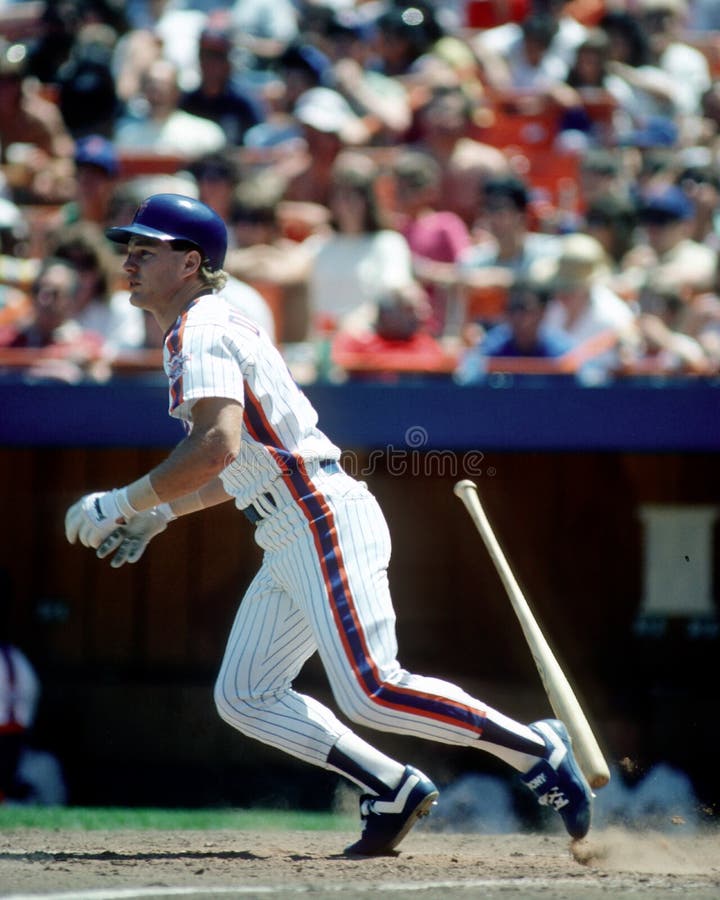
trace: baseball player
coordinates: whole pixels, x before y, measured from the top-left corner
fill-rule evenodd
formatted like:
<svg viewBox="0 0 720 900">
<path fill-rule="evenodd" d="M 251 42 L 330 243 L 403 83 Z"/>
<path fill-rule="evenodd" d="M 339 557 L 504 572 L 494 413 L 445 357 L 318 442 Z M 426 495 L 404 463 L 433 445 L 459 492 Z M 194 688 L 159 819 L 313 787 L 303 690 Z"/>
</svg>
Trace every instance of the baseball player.
<svg viewBox="0 0 720 900">
<path fill-rule="evenodd" d="M 40 691 L 40 684 L 35 670 L 23 652 L 18 647 L 0 639 L 0 805 L 5 799 L 17 801 L 24 798 L 28 788 L 19 775 L 19 767 L 25 748 L 25 743 L 34 722 Z"/>
<path fill-rule="evenodd" d="M 221 219 L 199 200 L 159 193 L 142 202 L 130 225 L 108 229 L 108 238 L 128 246 L 123 268 L 128 277 L 131 303 L 151 312 L 164 332 L 164 366 L 169 382 L 169 413 L 183 421 L 187 433 L 162 463 L 128 486 L 88 494 L 68 509 L 65 523 L 67 540 L 93 548 L 114 567 L 138 561 L 150 540 L 177 518 L 230 499 L 255 525 L 255 540 L 264 552 L 263 561 L 237 612 L 214 690 L 219 715 L 240 732 L 345 777 L 360 787 L 361 837 L 345 851 L 361 855 L 389 854 L 439 797 L 434 783 L 419 770 L 388 757 L 359 737 L 326 706 L 293 690 L 293 681 L 310 655 L 319 652 L 338 706 L 351 721 L 373 728 L 491 752 L 515 769 L 541 802 L 556 808 L 572 838 L 584 837 L 590 826 L 591 792 L 575 761 L 565 726 L 556 719 L 521 725 L 444 680 L 408 673 L 398 664 L 394 612 L 388 588 L 389 532 L 378 504 L 365 485 L 346 475 L 339 463 L 340 451 L 317 426 L 317 414 L 290 376 L 283 359 L 266 334 L 222 299 L 227 232 Z"/>
</svg>

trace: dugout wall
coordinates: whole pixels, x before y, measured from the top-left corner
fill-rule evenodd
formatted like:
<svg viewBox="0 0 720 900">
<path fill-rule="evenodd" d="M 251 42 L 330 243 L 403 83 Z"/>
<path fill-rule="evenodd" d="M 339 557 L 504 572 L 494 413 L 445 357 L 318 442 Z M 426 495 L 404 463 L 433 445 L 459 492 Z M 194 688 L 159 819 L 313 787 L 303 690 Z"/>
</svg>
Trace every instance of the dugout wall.
<svg viewBox="0 0 720 900">
<path fill-rule="evenodd" d="M 705 578 L 711 596 L 700 610 L 692 597 L 683 613 L 683 579 L 695 563 L 697 543 L 669 548 L 681 575 L 679 600 L 662 616 L 647 615 L 647 509 L 710 510 L 720 507 L 718 396 L 713 383 L 592 389 L 543 381 L 467 390 L 448 384 L 322 387 L 310 391 L 328 433 L 343 444 L 346 469 L 369 483 L 386 512 L 394 542 L 391 583 L 398 613 L 401 661 L 408 668 L 452 678 L 511 715 L 528 720 L 550 712 L 531 658 L 494 569 L 452 486 L 460 476 L 475 479 L 496 532 L 551 642 L 574 679 L 611 760 L 634 758 L 644 765 L 669 760 L 689 772 L 708 801 L 719 799 L 713 752 L 720 734 L 706 712 L 713 704 L 718 640 L 718 541 L 713 515 L 708 516 Z M 36 739 L 56 752 L 66 767 L 73 803 L 246 803 L 288 796 L 278 785 L 278 772 L 285 774 L 298 803 L 315 806 L 330 800 L 333 780 L 287 760 L 236 735 L 212 709 L 212 684 L 237 602 L 260 562 L 250 524 L 228 504 L 177 522 L 153 544 L 139 565 L 112 570 L 86 550 L 65 544 L 62 519 L 67 505 L 87 490 L 127 483 L 161 459 L 180 434 L 164 415 L 164 388 L 158 381 L 129 381 L 98 388 L 1 382 L 0 459 L 0 566 L 13 636 L 35 663 L 45 686 Z M 372 736 L 385 750 L 429 763 L 440 780 L 481 762 L 475 753 L 443 750 L 405 738 Z M 303 674 L 300 686 L 331 702 L 323 672 L 313 659 Z"/>
</svg>

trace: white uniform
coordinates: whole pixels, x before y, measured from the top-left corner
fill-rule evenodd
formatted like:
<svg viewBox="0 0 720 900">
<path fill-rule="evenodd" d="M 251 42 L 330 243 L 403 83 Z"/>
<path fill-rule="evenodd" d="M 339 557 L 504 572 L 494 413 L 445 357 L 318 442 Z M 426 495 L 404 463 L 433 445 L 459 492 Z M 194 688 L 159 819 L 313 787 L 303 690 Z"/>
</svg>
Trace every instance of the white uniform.
<svg viewBox="0 0 720 900">
<path fill-rule="evenodd" d="M 38 678 L 32 666 L 24 654 L 15 646 L 0 641 L 0 735 L 25 732 L 33 726 L 40 690 Z"/>
<path fill-rule="evenodd" d="M 537 754 L 537 745 L 525 738 L 525 729 L 477 701 L 453 684 L 404 672 L 396 658 L 395 616 L 388 587 L 387 568 L 390 556 L 390 537 L 382 512 L 365 485 L 344 474 L 338 463 L 340 451 L 317 427 L 317 414 L 291 377 L 280 354 L 263 332 L 214 294 L 196 299 L 166 334 L 165 366 L 170 382 L 170 412 L 192 426 L 192 403 L 202 397 L 228 397 L 244 406 L 241 454 L 221 474 L 226 491 L 256 524 L 256 541 L 264 551 L 263 563 L 243 599 L 234 622 L 215 689 L 215 699 L 221 716 L 238 730 L 311 763 L 326 767 L 329 752 L 348 728 L 325 706 L 292 690 L 292 683 L 307 659 L 318 650 L 339 707 L 354 721 L 381 730 L 418 736 L 456 745 L 485 745 L 485 741 Z"/>
</svg>

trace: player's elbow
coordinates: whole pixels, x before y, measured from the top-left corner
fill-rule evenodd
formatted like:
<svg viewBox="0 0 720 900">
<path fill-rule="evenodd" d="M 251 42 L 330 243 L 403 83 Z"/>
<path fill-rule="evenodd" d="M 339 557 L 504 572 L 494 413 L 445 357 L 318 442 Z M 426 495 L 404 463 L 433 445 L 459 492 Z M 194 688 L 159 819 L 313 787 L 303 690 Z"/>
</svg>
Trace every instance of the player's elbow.
<svg viewBox="0 0 720 900">
<path fill-rule="evenodd" d="M 207 478 L 214 477 L 224 470 L 239 455 L 242 437 L 243 417 L 243 407 L 238 402 L 221 398 L 206 398 L 198 401 L 193 409 L 193 428 L 187 440 L 195 455 L 200 454 Z"/>
<path fill-rule="evenodd" d="M 234 461 L 239 454 L 241 441 L 240 435 L 223 429 L 216 429 L 206 435 L 204 443 L 204 448 L 206 463 L 213 474 L 218 474 Z"/>
</svg>

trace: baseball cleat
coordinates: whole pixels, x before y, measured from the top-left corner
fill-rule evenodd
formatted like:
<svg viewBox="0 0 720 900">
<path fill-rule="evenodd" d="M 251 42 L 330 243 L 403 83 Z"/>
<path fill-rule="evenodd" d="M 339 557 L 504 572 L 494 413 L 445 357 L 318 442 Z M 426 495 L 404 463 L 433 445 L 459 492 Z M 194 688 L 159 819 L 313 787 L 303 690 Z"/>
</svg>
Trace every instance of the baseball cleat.
<svg viewBox="0 0 720 900">
<path fill-rule="evenodd" d="M 402 780 L 396 789 L 379 796 L 365 794 L 360 797 L 360 812 L 364 827 L 361 837 L 358 841 L 346 848 L 344 852 L 349 855 L 377 856 L 389 854 L 403 839 L 419 818 L 429 815 L 431 807 L 436 803 L 439 793 L 436 787 L 423 773 L 411 766 L 406 766 Z"/>
<path fill-rule="evenodd" d="M 566 727 L 560 720 L 548 719 L 533 723 L 530 728 L 544 740 L 546 745 L 546 755 L 522 777 L 523 783 L 537 796 L 539 804 L 550 806 L 558 812 L 570 836 L 575 839 L 583 838 L 590 828 L 591 818 L 592 792 L 575 759 Z"/>
</svg>

